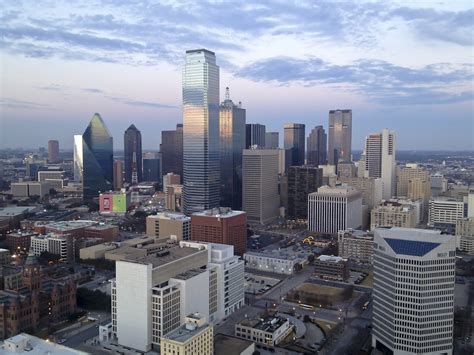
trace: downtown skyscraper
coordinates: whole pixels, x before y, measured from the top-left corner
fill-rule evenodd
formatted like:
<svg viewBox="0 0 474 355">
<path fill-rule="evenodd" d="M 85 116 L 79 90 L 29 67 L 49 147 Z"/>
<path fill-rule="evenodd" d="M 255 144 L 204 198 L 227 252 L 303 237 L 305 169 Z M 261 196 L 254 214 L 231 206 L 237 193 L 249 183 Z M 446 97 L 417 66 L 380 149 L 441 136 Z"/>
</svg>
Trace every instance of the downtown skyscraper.
<svg viewBox="0 0 474 355">
<path fill-rule="evenodd" d="M 241 104 L 235 105 L 230 98 L 228 88 L 226 88 L 226 97 L 220 106 L 220 148 L 221 154 L 220 159 L 221 171 L 221 179 L 220 206 L 225 207 L 230 207 L 234 210 L 242 210 L 242 152 L 245 148 L 246 132 L 246 113 L 245 109 L 241 108 Z"/>
<path fill-rule="evenodd" d="M 297 123 L 289 123 L 284 125 L 284 149 L 292 149 L 292 160 L 291 165 L 300 166 L 305 164 L 305 125 Z"/>
<path fill-rule="evenodd" d="M 165 175 L 169 173 L 173 173 L 181 176 L 182 179 L 183 171 L 183 124 L 177 124 L 175 130 L 167 130 L 161 132 L 161 146 L 160 144 L 162 175 Z"/>
<path fill-rule="evenodd" d="M 307 139 L 307 164 L 315 166 L 324 165 L 326 164 L 327 156 L 327 136 L 323 126 L 317 126 L 312 129 Z"/>
<path fill-rule="evenodd" d="M 125 182 L 130 183 L 136 183 L 142 181 L 142 146 L 141 133 L 132 123 L 124 133 L 124 151 L 125 173 Z"/>
<path fill-rule="evenodd" d="M 333 165 L 337 165 L 339 161 L 347 162 L 351 161 L 351 150 L 352 128 L 352 110 L 348 109 L 342 110 L 330 110 L 329 115 L 328 149 L 328 164 Z"/>
<path fill-rule="evenodd" d="M 219 206 L 220 180 L 219 118 L 219 68 L 216 64 L 216 58 L 214 53 L 206 49 L 186 50 L 185 67 L 183 73 L 183 178 L 183 203 L 184 211 L 187 215 Z"/>
</svg>

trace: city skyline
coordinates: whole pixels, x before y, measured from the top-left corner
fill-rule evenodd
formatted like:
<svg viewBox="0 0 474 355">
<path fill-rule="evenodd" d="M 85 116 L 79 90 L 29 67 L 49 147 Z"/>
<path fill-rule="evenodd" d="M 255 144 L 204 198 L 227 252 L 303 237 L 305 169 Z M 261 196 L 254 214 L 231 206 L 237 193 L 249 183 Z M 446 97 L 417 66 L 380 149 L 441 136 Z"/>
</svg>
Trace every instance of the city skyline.
<svg viewBox="0 0 474 355">
<path fill-rule="evenodd" d="M 19 5 L 8 5 L 2 17 L 4 88 L 1 99 L 0 148 L 45 146 L 50 139 L 60 140 L 62 149 L 72 149 L 73 135 L 81 131 L 93 112 L 100 112 L 115 138 L 117 147 L 123 145 L 121 133 L 133 122 L 144 132 L 156 132 L 173 128 L 183 120 L 180 100 L 181 72 L 185 49 L 204 47 L 219 54 L 217 63 L 221 68 L 221 88 L 228 86 L 247 108 L 248 123 L 264 123 L 269 131 L 282 131 L 284 122 L 300 122 L 309 127 L 323 125 L 327 131 L 327 116 L 329 109 L 353 109 L 353 150 L 362 149 L 366 134 L 387 127 L 398 132 L 400 149 L 453 150 L 473 150 L 472 66 L 468 57 L 472 42 L 472 5 L 466 2 L 406 5 L 380 3 L 293 5 L 278 3 L 268 6 L 250 3 L 235 9 L 241 16 L 225 17 L 222 4 L 215 4 L 207 17 L 201 15 L 207 10 L 204 2 L 187 7 L 179 3 L 172 5 L 150 5 L 149 9 L 126 3 L 117 3 L 117 9 L 105 3 L 100 6 L 54 5 L 52 13 L 38 3 L 24 8 Z M 158 150 L 161 135 L 144 133 L 143 148 Z M 45 125 L 55 125 L 53 133 L 41 128 Z M 233 18 L 248 18 L 246 26 Z M 194 28 L 207 28 L 195 36 Z M 174 36 L 178 27 L 182 36 Z M 351 12 L 358 16 L 347 17 Z"/>
</svg>

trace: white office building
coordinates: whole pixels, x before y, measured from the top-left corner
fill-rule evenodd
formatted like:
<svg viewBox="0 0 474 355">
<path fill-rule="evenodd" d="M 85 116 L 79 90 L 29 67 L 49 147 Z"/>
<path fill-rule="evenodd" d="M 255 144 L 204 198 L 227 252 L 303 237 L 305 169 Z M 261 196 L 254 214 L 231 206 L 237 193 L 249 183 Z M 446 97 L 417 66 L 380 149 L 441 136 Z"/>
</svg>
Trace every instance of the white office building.
<svg viewBox="0 0 474 355">
<path fill-rule="evenodd" d="M 32 236 L 30 242 L 30 253 L 39 256 L 43 252 L 47 252 L 58 255 L 62 258 L 67 259 L 69 254 L 71 257 L 73 244 L 72 241 L 68 241 L 68 237 L 54 234 L 49 234 L 45 235 L 40 235 Z"/>
<path fill-rule="evenodd" d="M 119 345 L 125 346 L 141 351 L 147 351 L 158 348 L 161 338 L 184 324 L 186 315 L 198 313 L 209 323 L 216 323 L 244 305 L 244 268 L 243 261 L 233 254 L 233 246 L 209 243 L 182 241 L 179 246 L 149 256 L 140 261 L 116 261 L 116 279 L 112 281 L 112 332 Z"/>
<path fill-rule="evenodd" d="M 442 234 L 438 231 L 407 228 L 396 228 L 384 229 L 380 228 L 374 231 L 374 268 L 372 345 L 378 350 L 397 355 L 420 354 L 452 354 L 455 274 L 455 254 L 456 242 L 454 237 Z"/>
<path fill-rule="evenodd" d="M 439 197 L 429 201 L 428 218 L 428 225 L 433 226 L 437 224 L 450 224 L 454 226 L 456 225 L 456 221 L 463 218 L 467 216 L 467 211 L 466 204 L 462 201 L 456 199 L 450 198 L 445 198 Z"/>
<path fill-rule="evenodd" d="M 308 195 L 308 231 L 330 234 L 337 234 L 340 230 L 344 230 L 348 228 L 352 228 L 356 229 L 361 227 L 362 223 L 362 194 L 353 187 L 344 185 L 334 187 L 324 186 L 319 188 L 317 192 L 312 193 Z"/>
<path fill-rule="evenodd" d="M 373 260 L 373 233 L 360 230 L 348 229 L 339 231 L 338 236 L 338 255 L 343 258 L 352 260 L 360 264 L 372 264 Z"/>
</svg>

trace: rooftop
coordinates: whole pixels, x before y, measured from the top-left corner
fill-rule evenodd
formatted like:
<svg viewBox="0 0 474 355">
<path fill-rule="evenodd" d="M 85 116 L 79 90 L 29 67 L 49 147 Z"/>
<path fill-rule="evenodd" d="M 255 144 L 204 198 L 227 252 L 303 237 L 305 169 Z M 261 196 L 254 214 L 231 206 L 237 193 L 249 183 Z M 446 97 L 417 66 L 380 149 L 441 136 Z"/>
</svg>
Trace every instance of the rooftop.
<svg viewBox="0 0 474 355">
<path fill-rule="evenodd" d="M 147 256 L 144 261 L 153 265 L 153 268 L 155 268 L 169 263 L 197 253 L 201 251 L 201 250 L 195 248 L 185 247 L 181 247 L 177 246 L 165 250 L 168 252 L 161 256 L 153 255 Z"/>
<path fill-rule="evenodd" d="M 323 262 L 331 262 L 338 263 L 343 261 L 346 260 L 341 257 L 337 256 L 322 255 L 317 258 L 317 259 Z"/>
<path fill-rule="evenodd" d="M 226 218 L 233 217 L 239 215 L 245 214 L 247 212 L 241 211 L 233 210 L 227 207 L 220 207 L 211 209 L 201 212 L 197 212 L 192 214 L 192 216 L 202 216 L 209 217 Z"/>
<path fill-rule="evenodd" d="M 264 250 L 259 252 L 253 251 L 248 251 L 244 254 L 249 255 L 267 257 L 276 259 L 291 260 L 306 260 L 309 254 L 312 254 L 312 252 L 296 252 L 292 250 L 282 249 L 276 249 L 274 250 Z"/>
<path fill-rule="evenodd" d="M 16 206 L 12 207 L 8 207 L 0 208 L 0 217 L 11 217 L 19 215 L 30 212 L 36 209 L 38 207 L 34 206 Z"/>
<path fill-rule="evenodd" d="M 325 194 L 341 195 L 352 194 L 360 194 L 360 192 L 353 187 L 349 185 L 343 185 L 345 184 L 341 185 L 338 185 L 334 187 L 332 187 L 325 185 L 321 187 L 318 188 L 317 192 L 314 192 L 309 195 L 311 195 L 318 194 L 316 195 Z"/>
<path fill-rule="evenodd" d="M 350 229 L 346 229 L 348 230 L 340 231 L 344 236 L 345 237 L 350 237 L 364 239 L 373 239 L 373 232 L 366 231 L 360 230 Z"/>
<path fill-rule="evenodd" d="M 169 212 L 163 212 L 155 215 L 151 215 L 146 218 L 155 219 L 165 219 L 170 220 L 189 221 L 190 219 L 191 218 L 181 213 Z"/>
<path fill-rule="evenodd" d="M 41 339 L 25 333 L 21 333 L 8 339 L 6 339 L 0 348 L 0 353 L 5 354 L 17 354 L 40 355 L 48 354 L 49 355 L 78 355 L 87 354 L 87 353 L 61 345 Z M 15 348 L 15 351 L 9 351 L 7 344 L 11 344 L 11 346 Z"/>
<path fill-rule="evenodd" d="M 73 221 L 64 221 L 52 222 L 45 225 L 45 227 L 61 231 L 66 231 L 76 229 L 89 227 L 98 224 L 98 222 L 89 220 L 77 220 Z"/>
<path fill-rule="evenodd" d="M 267 332 L 273 333 L 285 323 L 287 322 L 287 319 L 280 317 L 267 316 L 269 317 L 257 319 L 246 319 L 242 320 L 239 324 L 243 326 L 251 327 L 251 328 Z"/>
<path fill-rule="evenodd" d="M 253 345 L 253 342 L 239 338 L 222 334 L 216 334 L 214 337 L 214 349 L 216 354 L 239 355 L 247 349 Z"/>
<path fill-rule="evenodd" d="M 190 326 L 187 324 L 185 324 L 167 334 L 164 338 L 167 339 L 178 342 L 183 343 L 184 343 L 193 337 L 206 330 L 209 328 L 209 325 L 205 325 L 198 327 L 194 326 Z"/>
</svg>

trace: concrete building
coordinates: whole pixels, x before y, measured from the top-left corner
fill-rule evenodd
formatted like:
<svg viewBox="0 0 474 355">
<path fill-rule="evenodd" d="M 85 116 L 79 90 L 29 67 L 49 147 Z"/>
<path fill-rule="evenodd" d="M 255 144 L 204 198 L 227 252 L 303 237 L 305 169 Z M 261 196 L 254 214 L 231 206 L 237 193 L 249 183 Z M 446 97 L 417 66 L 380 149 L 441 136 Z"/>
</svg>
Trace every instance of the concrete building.
<svg viewBox="0 0 474 355">
<path fill-rule="evenodd" d="M 105 258 L 105 254 L 109 251 L 117 249 L 118 247 L 117 243 L 103 243 L 80 249 L 79 254 L 81 260 L 94 259 L 98 259 Z"/>
<path fill-rule="evenodd" d="M 456 241 L 452 236 L 444 235 L 439 231 L 401 228 L 376 229 L 374 233 L 374 266 L 372 346 L 380 351 L 396 355 L 415 354 L 453 354 L 453 327 L 455 272 L 455 255 Z"/>
<path fill-rule="evenodd" d="M 458 242 L 458 246 L 460 250 L 471 255 L 474 255 L 474 217 L 468 217 L 466 218 L 458 219 L 456 222 L 456 229 L 455 234 L 457 238 Z"/>
<path fill-rule="evenodd" d="M 158 348 L 161 338 L 185 324 L 185 315 L 198 312 L 206 322 L 214 324 L 244 305 L 244 291 L 243 284 L 244 264 L 233 253 L 233 247 L 208 243 L 186 242 L 182 241 L 180 246 L 164 250 L 139 261 L 117 261 L 116 266 L 116 279 L 112 281 L 112 332 L 119 345 L 143 351 Z"/>
<path fill-rule="evenodd" d="M 292 275 L 296 270 L 295 266 L 299 263 L 302 267 L 308 263 L 308 259 L 309 253 L 292 253 L 284 249 L 278 250 L 258 252 L 248 251 L 243 256 L 247 268 L 253 269 L 261 271 L 287 275 Z"/>
<path fill-rule="evenodd" d="M 265 148 L 268 149 L 278 149 L 279 147 L 279 132 L 266 132 L 265 135 Z"/>
<path fill-rule="evenodd" d="M 87 355 L 88 353 L 64 346 L 48 340 L 44 340 L 26 333 L 21 333 L 7 339 L 0 346 L 0 353 L 7 355 L 19 354 L 40 355 Z"/>
<path fill-rule="evenodd" d="M 180 175 L 171 172 L 166 174 L 164 174 L 162 179 L 163 181 L 163 191 L 165 192 L 167 191 L 167 187 L 173 185 L 179 185 L 181 180 L 181 179 Z"/>
<path fill-rule="evenodd" d="M 248 124 L 247 122 L 246 127 L 246 138 L 245 149 L 250 149 L 254 146 L 256 146 L 260 148 L 264 148 L 265 147 L 266 129 L 265 125 L 259 124 Z"/>
<path fill-rule="evenodd" d="M 429 201 L 428 216 L 428 225 L 436 227 L 438 225 L 448 224 L 455 227 L 457 220 L 461 219 L 467 216 L 467 211 L 466 204 L 462 201 L 456 199 L 444 197 L 438 197 Z"/>
<path fill-rule="evenodd" d="M 240 338 L 249 340 L 261 345 L 273 347 L 277 345 L 292 331 L 293 327 L 289 320 L 281 317 L 277 317 L 267 316 L 268 317 L 253 319 L 245 319 L 235 325 L 235 335 Z"/>
<path fill-rule="evenodd" d="M 247 214 L 248 224 L 266 224 L 271 222 L 278 218 L 279 212 L 280 198 L 278 192 L 278 150 L 270 149 L 248 149 L 243 151 L 243 209 Z"/>
<path fill-rule="evenodd" d="M 124 177 L 126 182 L 130 184 L 135 183 L 142 181 L 142 143 L 141 132 L 132 123 L 127 129 L 124 133 L 124 165 L 125 171 Z"/>
<path fill-rule="evenodd" d="M 338 179 L 343 183 L 351 186 L 362 193 L 362 203 L 368 206 L 369 209 L 371 209 L 378 205 L 382 201 L 383 197 L 383 184 L 381 178 L 357 177 L 353 177 L 351 178 L 342 176 Z M 347 164 L 340 164 L 342 168 L 342 166 Z"/>
<path fill-rule="evenodd" d="M 160 238 L 168 238 L 171 236 L 175 236 L 177 241 L 187 240 L 190 238 L 191 218 L 180 213 L 166 212 L 162 212 L 155 215 L 146 216 L 146 234 L 149 236 L 156 236 Z"/>
<path fill-rule="evenodd" d="M 288 174 L 288 207 L 286 216 L 291 219 L 307 219 L 308 215 L 308 196 L 309 194 L 317 191 L 319 187 L 321 187 L 323 183 L 323 169 L 312 166 L 290 166 Z"/>
<path fill-rule="evenodd" d="M 384 201 L 378 206 L 372 209 L 371 214 L 371 225 L 370 229 L 373 230 L 379 227 L 395 227 L 414 228 L 417 224 L 417 211 L 415 205 L 411 204 L 400 203 L 396 200 L 390 200 L 388 201 Z"/>
<path fill-rule="evenodd" d="M 255 343 L 252 341 L 239 338 L 232 336 L 221 334 L 216 334 L 214 337 L 214 348 L 215 354 L 238 355 L 253 355 L 255 351 Z"/>
<path fill-rule="evenodd" d="M 347 260 L 341 257 L 335 256 L 322 255 L 314 260 L 314 272 L 315 276 L 325 279 L 334 280 L 345 281 L 349 278 L 350 274 L 349 267 Z"/>
<path fill-rule="evenodd" d="M 328 164 L 332 165 L 336 165 L 341 161 L 351 161 L 352 133 L 352 110 L 348 109 L 342 110 L 329 110 L 328 137 Z"/>
<path fill-rule="evenodd" d="M 359 264 L 371 265 L 373 261 L 373 233 L 360 230 L 348 229 L 346 230 L 342 230 L 338 232 L 338 253 L 340 257 L 354 261 Z"/>
<path fill-rule="evenodd" d="M 33 182 L 25 182 L 11 183 L 11 194 L 15 197 L 27 197 L 38 196 L 41 198 L 48 194 L 51 187 L 50 182 Z"/>
<path fill-rule="evenodd" d="M 182 212 L 183 208 L 182 207 L 182 193 L 183 185 L 169 185 L 166 187 L 165 196 L 165 206 L 167 210 L 178 212 Z"/>
<path fill-rule="evenodd" d="M 185 324 L 169 333 L 161 338 L 160 355 L 192 355 L 196 354 L 209 355 L 214 355 L 213 331 L 213 327 L 207 324 L 206 323 L 204 318 L 198 314 L 189 314 L 185 320 Z"/>
<path fill-rule="evenodd" d="M 9 265 L 11 260 L 10 255 L 10 250 L 6 249 L 0 248 L 0 266 L 5 265 Z"/>
<path fill-rule="evenodd" d="M 357 169 L 356 165 L 352 162 L 340 162 L 342 163 L 338 164 L 337 171 L 338 178 L 344 178 L 351 179 L 356 177 L 357 175 Z"/>
<path fill-rule="evenodd" d="M 298 123 L 288 123 L 284 125 L 284 149 L 291 149 L 292 161 L 291 165 L 299 166 L 305 164 L 305 125 Z"/>
<path fill-rule="evenodd" d="M 327 164 L 327 136 L 323 127 L 324 126 L 317 126 L 312 129 L 307 139 L 307 164 L 316 166 L 323 165 Z"/>
<path fill-rule="evenodd" d="M 409 181 L 413 179 L 420 179 L 424 181 L 428 181 L 429 183 L 430 177 L 428 171 L 424 168 L 413 163 L 409 163 L 404 166 L 398 166 L 396 170 L 397 174 L 397 197 L 402 197 L 411 198 L 408 195 Z"/>
<path fill-rule="evenodd" d="M 395 132 L 384 128 L 381 133 L 373 133 L 366 137 L 365 150 L 365 168 L 368 177 L 377 178 L 381 178 L 383 185 L 383 198 L 387 200 L 396 195 L 396 149 Z"/>
<path fill-rule="evenodd" d="M 119 190 L 123 188 L 124 176 L 124 164 L 122 160 L 114 160 L 113 169 L 113 187 L 115 191 Z"/>
<path fill-rule="evenodd" d="M 320 187 L 317 192 L 309 194 L 308 201 L 308 229 L 309 231 L 336 235 L 340 230 L 344 230 L 348 228 L 358 229 L 362 223 L 362 194 L 352 187 L 345 185 L 333 187 L 326 186 Z"/>
<path fill-rule="evenodd" d="M 38 172 L 38 182 L 44 182 L 49 183 L 50 187 L 59 190 L 63 188 L 68 185 L 69 180 L 66 176 L 65 171 L 60 168 L 54 167 L 55 168 L 41 169 Z"/>
<path fill-rule="evenodd" d="M 48 163 L 55 163 L 59 162 L 59 142 L 56 140 L 49 140 L 48 143 Z"/>
<path fill-rule="evenodd" d="M 247 214 L 242 211 L 234 211 L 229 208 L 222 207 L 192 214 L 191 219 L 191 240 L 198 241 L 224 244 L 233 246 L 236 254 L 241 255 L 246 251 L 247 245 Z"/>
<path fill-rule="evenodd" d="M 12 254 L 19 252 L 23 252 L 23 253 L 28 251 L 30 247 L 32 237 L 38 235 L 38 233 L 18 230 L 18 231 L 7 234 L 5 240 L 6 245 Z"/>
<path fill-rule="evenodd" d="M 42 252 L 48 252 L 52 254 L 59 255 L 62 259 L 72 261 L 74 260 L 74 244 L 72 243 L 72 239 L 65 236 L 61 236 L 53 234 L 49 234 L 45 235 L 36 235 L 31 237 L 30 246 L 29 252 L 37 256 L 40 256 Z"/>
</svg>

